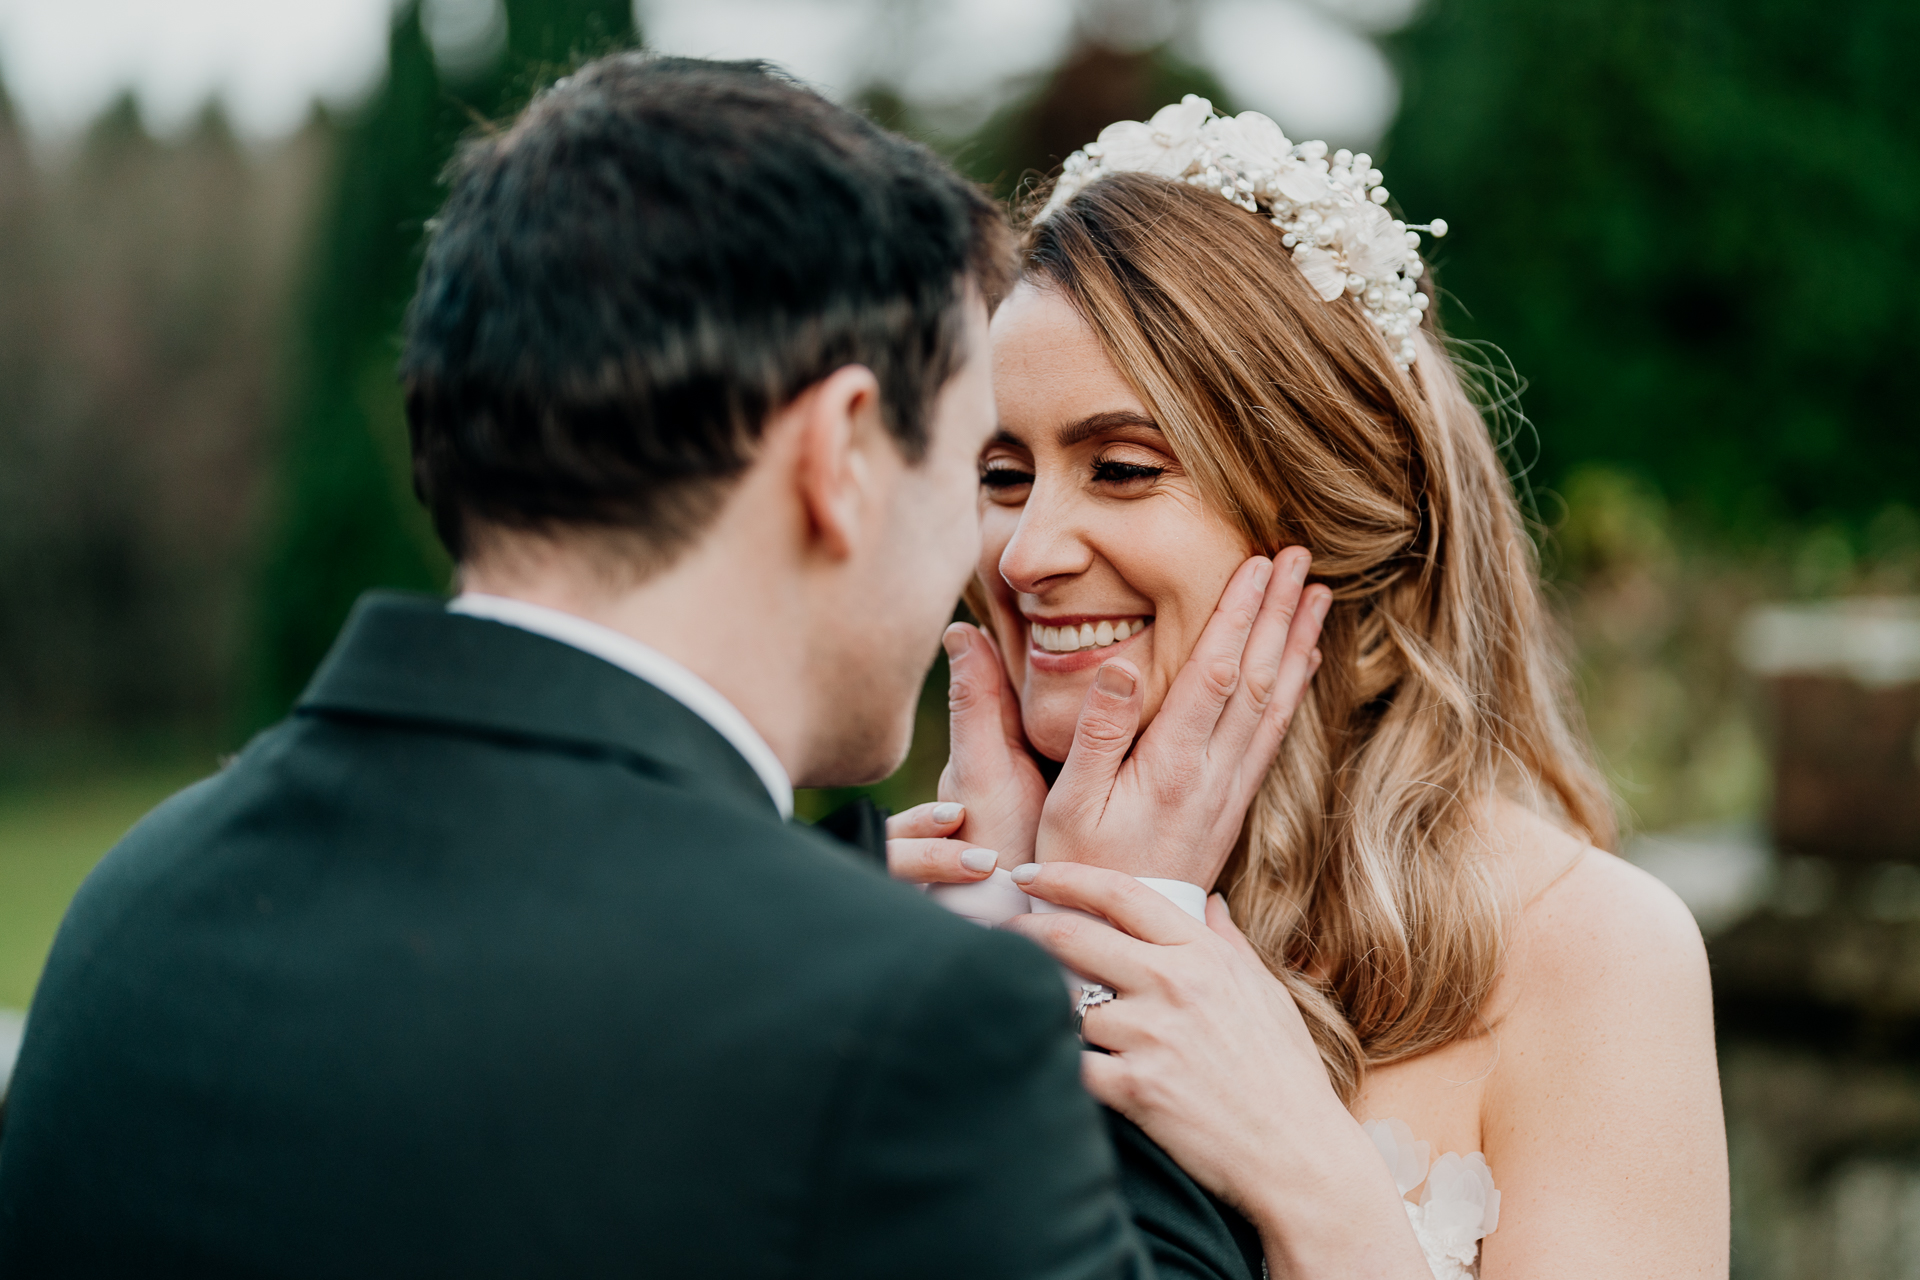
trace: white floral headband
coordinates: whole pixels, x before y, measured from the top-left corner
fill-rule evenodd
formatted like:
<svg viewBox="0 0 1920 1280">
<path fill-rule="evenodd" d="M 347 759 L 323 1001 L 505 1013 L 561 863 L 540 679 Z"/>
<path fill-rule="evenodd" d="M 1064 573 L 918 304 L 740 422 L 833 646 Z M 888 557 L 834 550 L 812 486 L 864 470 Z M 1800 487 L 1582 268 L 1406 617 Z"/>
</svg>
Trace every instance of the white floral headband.
<svg viewBox="0 0 1920 1280">
<path fill-rule="evenodd" d="M 1329 163 L 1325 142 L 1291 143 L 1273 120 L 1255 111 L 1222 118 L 1207 99 L 1192 94 L 1158 111 L 1149 122 L 1123 121 L 1108 125 L 1094 142 L 1071 155 L 1038 220 L 1045 220 L 1087 186 L 1109 173 L 1143 172 L 1213 190 L 1248 211 L 1267 213 L 1302 274 L 1325 302 L 1351 292 L 1386 339 L 1400 369 L 1409 369 L 1419 355 L 1413 334 L 1430 302 L 1414 283 L 1424 269 L 1417 248 L 1422 230 L 1442 238 L 1448 230 L 1443 219 L 1415 227 L 1392 217 L 1381 206 L 1390 198 L 1369 156 L 1338 149 Z"/>
</svg>

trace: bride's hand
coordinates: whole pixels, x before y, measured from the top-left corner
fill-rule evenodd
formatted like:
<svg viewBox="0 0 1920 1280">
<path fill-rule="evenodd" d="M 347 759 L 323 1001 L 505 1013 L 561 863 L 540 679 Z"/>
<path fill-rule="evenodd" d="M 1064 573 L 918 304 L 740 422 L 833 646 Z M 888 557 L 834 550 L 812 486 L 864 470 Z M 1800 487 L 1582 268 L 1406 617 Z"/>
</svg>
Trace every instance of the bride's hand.
<svg viewBox="0 0 1920 1280">
<path fill-rule="evenodd" d="M 953 838 L 998 851 L 1000 867 L 1009 868 L 1034 860 L 1035 835 L 1048 789 L 1027 748 L 1018 699 L 993 640 L 978 627 L 958 622 L 948 628 L 943 640 L 949 659 L 950 756 L 938 783 L 938 800 L 965 806 L 965 820 L 950 833 Z"/>
<path fill-rule="evenodd" d="M 1316 644 L 1332 593 L 1323 585 L 1304 587 L 1311 559 L 1306 549 L 1293 546 L 1271 561 L 1256 555 L 1233 574 L 1212 617 L 1148 730 L 1134 742 L 1143 704 L 1139 670 L 1123 657 L 1104 664 L 1088 689 L 1068 758 L 1050 793 L 1045 794 L 1035 845 L 1038 861 L 1072 861 L 1211 887 L 1238 839 L 1244 818 L 1320 660 Z"/>
<path fill-rule="evenodd" d="M 953 802 L 924 803 L 886 819 L 886 849 L 889 876 L 911 884 L 971 884 L 985 880 L 993 871 L 998 857 L 994 850 L 976 846 L 955 837 L 967 814 L 964 806 Z"/>
<path fill-rule="evenodd" d="M 1055 913 L 1018 915 L 1002 927 L 1030 936 L 1069 968 L 1114 988 L 1119 998 L 1086 1011 L 1082 1037 L 1110 1054 L 1083 1053 L 1083 1079 L 1093 1096 L 1135 1122 L 1200 1183 L 1256 1224 L 1275 1275 L 1431 1278 L 1390 1172 L 1363 1130 L 1340 1102 L 1294 999 L 1238 931 L 1219 896 L 1210 897 L 1205 926 L 1129 875 L 1069 862 L 1022 867 L 1013 878 L 1035 897 L 1102 917 Z"/>
</svg>

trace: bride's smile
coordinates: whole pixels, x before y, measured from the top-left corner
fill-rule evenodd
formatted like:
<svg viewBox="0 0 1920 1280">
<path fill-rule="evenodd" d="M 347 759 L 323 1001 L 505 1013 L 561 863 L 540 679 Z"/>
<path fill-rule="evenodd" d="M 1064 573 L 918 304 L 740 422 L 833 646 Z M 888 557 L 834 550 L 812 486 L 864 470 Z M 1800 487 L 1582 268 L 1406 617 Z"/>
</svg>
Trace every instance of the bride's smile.
<svg viewBox="0 0 1920 1280">
<path fill-rule="evenodd" d="M 1080 669 L 1076 662 L 1103 661 L 1116 653 L 1094 655 L 1092 651 L 1124 643 L 1148 625 L 1151 619 L 1137 618 L 1095 618 L 1084 615 L 1065 617 L 1044 617 L 1028 615 L 1028 631 L 1033 660 L 1043 669 L 1059 671 Z M 1083 652 L 1086 658 L 1053 660 L 1061 655 Z"/>
<path fill-rule="evenodd" d="M 981 458 L 982 551 L 978 577 L 989 587 L 992 630 L 1008 640 L 1005 657 L 1030 743 L 1050 759 L 1064 759 L 1088 685 L 1102 663 L 1125 658 L 1144 680 L 1143 724 L 1150 722 L 1213 612 L 1228 579 L 1250 553 L 1245 536 L 1205 502 L 1162 431 L 1079 313 L 1056 293 L 1030 283 L 1021 285 L 999 308 L 993 324 L 994 377 L 1001 428 Z"/>
</svg>

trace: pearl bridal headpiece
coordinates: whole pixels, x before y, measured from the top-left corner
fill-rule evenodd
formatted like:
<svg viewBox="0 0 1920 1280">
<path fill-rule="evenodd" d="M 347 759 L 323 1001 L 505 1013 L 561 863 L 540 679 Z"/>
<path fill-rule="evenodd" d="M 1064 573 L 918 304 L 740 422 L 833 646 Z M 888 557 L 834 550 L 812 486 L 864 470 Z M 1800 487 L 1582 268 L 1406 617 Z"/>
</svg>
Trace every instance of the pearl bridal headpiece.
<svg viewBox="0 0 1920 1280">
<path fill-rule="evenodd" d="M 1413 226 L 1390 216 L 1382 206 L 1390 197 L 1368 155 L 1341 149 L 1331 154 L 1322 140 L 1292 144 L 1273 120 L 1255 111 L 1220 117 L 1206 98 L 1188 94 L 1180 103 L 1163 107 L 1148 122 L 1124 121 L 1108 125 L 1097 140 L 1071 155 L 1038 220 L 1045 220 L 1086 187 L 1109 173 L 1145 172 L 1211 190 L 1252 213 L 1265 213 L 1278 229 L 1298 268 L 1323 300 L 1330 302 L 1350 292 L 1385 338 L 1399 368 L 1408 370 L 1418 357 L 1413 333 L 1430 301 L 1414 284 L 1424 268 L 1417 250 L 1422 230 L 1441 238 L 1448 231 L 1444 220 Z"/>
</svg>

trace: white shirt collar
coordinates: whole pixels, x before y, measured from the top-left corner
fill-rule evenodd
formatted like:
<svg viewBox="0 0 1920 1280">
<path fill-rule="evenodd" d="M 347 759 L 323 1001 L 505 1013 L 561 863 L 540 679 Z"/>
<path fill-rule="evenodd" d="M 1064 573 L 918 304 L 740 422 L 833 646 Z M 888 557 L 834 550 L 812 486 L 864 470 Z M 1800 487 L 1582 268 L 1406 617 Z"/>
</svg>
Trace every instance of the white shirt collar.
<svg viewBox="0 0 1920 1280">
<path fill-rule="evenodd" d="M 740 711 L 708 683 L 672 658 L 626 635 L 573 614 L 511 598 L 467 591 L 448 603 L 448 611 L 513 626 L 564 643 L 616 665 L 672 697 L 708 723 L 743 756 L 762 781 L 783 819 L 792 817 L 794 806 L 791 778 L 769 746 Z"/>
</svg>

